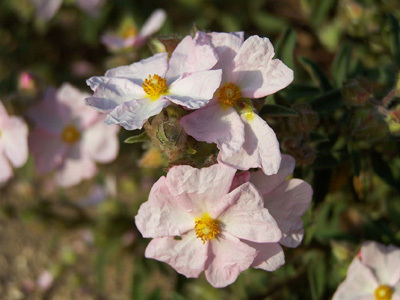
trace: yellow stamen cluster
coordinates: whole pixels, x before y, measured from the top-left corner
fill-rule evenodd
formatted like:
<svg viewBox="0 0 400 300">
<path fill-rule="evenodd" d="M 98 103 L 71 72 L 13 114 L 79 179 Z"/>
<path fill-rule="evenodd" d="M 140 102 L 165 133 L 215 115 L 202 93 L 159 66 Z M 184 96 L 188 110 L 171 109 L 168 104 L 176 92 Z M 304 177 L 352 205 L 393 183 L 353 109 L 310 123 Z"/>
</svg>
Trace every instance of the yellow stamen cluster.
<svg viewBox="0 0 400 300">
<path fill-rule="evenodd" d="M 149 78 L 144 80 L 142 84 L 143 89 L 148 96 L 153 100 L 157 100 L 161 95 L 164 95 L 168 93 L 168 87 L 166 83 L 166 79 L 159 76 L 160 75 L 154 74 L 153 76 L 149 75 Z"/>
<path fill-rule="evenodd" d="M 204 213 L 202 217 L 200 218 L 195 219 L 195 230 L 197 238 L 200 238 L 203 242 L 204 245 L 207 240 L 211 240 L 211 241 L 215 239 L 216 235 L 220 233 L 219 226 L 220 222 L 217 220 L 212 219 L 208 213 Z"/>
<path fill-rule="evenodd" d="M 62 133 L 62 139 L 64 142 L 72 144 L 76 142 L 80 137 L 80 132 L 72 125 L 70 125 L 65 127 Z"/>
<path fill-rule="evenodd" d="M 375 297 L 376 300 L 391 300 L 392 298 L 392 290 L 389 286 L 385 285 L 381 285 L 376 288 L 374 293 Z"/>
<path fill-rule="evenodd" d="M 121 34 L 124 39 L 131 38 L 131 37 L 135 37 L 137 35 L 137 31 L 135 27 L 132 25 L 128 25 L 130 26 L 127 26 L 123 29 L 122 34 Z"/>
<path fill-rule="evenodd" d="M 234 84 L 230 82 L 224 85 L 217 90 L 216 95 L 216 96 L 220 103 L 221 103 L 228 106 L 234 106 L 240 98 L 241 96 L 241 92 L 239 88 Z"/>
</svg>

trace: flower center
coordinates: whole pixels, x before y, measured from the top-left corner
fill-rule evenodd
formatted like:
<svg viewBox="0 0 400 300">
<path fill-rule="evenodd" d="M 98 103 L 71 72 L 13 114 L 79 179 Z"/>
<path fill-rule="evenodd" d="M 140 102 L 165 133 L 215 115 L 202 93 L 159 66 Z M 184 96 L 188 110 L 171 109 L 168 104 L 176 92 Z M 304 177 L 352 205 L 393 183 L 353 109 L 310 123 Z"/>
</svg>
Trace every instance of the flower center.
<svg viewBox="0 0 400 300">
<path fill-rule="evenodd" d="M 144 80 L 142 84 L 143 89 L 148 96 L 153 100 L 157 100 L 161 95 L 164 95 L 168 93 L 168 87 L 166 83 L 166 79 L 159 76 L 160 75 L 154 74 L 153 76 L 149 75 L 149 78 Z"/>
<path fill-rule="evenodd" d="M 62 133 L 62 139 L 64 142 L 72 144 L 76 142 L 80 137 L 80 132 L 72 125 L 70 125 L 65 127 Z"/>
<path fill-rule="evenodd" d="M 228 106 L 234 106 L 240 98 L 241 96 L 241 92 L 239 88 L 234 84 L 230 82 L 228 83 L 218 89 L 216 93 L 216 96 L 220 103 L 221 103 Z"/>
<path fill-rule="evenodd" d="M 132 25 L 127 25 L 123 30 L 121 35 L 123 35 L 121 36 L 125 39 L 132 37 L 135 37 L 137 35 L 137 31 L 135 27 Z"/>
<path fill-rule="evenodd" d="M 385 285 L 381 285 L 377 287 L 374 293 L 375 297 L 376 300 L 391 300 L 392 298 L 392 290 L 389 286 Z"/>
<path fill-rule="evenodd" d="M 195 219 L 195 230 L 197 238 L 200 238 L 203 242 L 204 245 L 207 240 L 213 240 L 220 231 L 219 228 L 219 220 L 216 220 L 212 219 L 208 213 L 204 213 L 202 217 L 200 218 Z"/>
</svg>

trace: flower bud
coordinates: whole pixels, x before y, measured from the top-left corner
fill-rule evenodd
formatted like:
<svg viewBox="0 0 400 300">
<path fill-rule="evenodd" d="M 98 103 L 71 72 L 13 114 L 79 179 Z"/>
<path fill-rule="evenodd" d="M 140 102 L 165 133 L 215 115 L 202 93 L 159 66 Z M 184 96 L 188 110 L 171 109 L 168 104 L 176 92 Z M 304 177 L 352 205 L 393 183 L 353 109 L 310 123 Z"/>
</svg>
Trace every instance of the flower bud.
<svg viewBox="0 0 400 300">
<path fill-rule="evenodd" d="M 362 140 L 368 142 L 373 142 L 382 138 L 386 136 L 387 132 L 387 129 L 383 122 L 380 121 L 377 113 L 369 108 L 364 109 L 360 109 L 356 111 L 350 123 L 350 133 L 352 137 L 358 140 Z"/>
<path fill-rule="evenodd" d="M 292 109 L 296 110 L 298 113 L 298 117 L 294 116 L 294 117 L 289 118 L 289 125 L 294 132 L 299 132 L 308 133 L 314 130 L 316 127 L 319 121 L 318 114 L 313 110 L 312 110 L 311 106 L 305 103 L 301 103 L 303 104 L 296 104 L 292 106 Z"/>
<path fill-rule="evenodd" d="M 286 138 L 285 140 L 284 138 L 282 145 L 285 150 L 286 153 L 294 157 L 295 158 L 297 163 L 303 165 L 307 165 L 312 164 L 316 156 L 315 150 L 307 143 L 301 138 Z"/>
<path fill-rule="evenodd" d="M 390 112 L 387 116 L 385 120 L 387 122 L 389 129 L 390 133 L 391 133 L 394 135 L 400 135 L 400 105 L 397 105 L 395 109 L 391 111 Z"/>
<path fill-rule="evenodd" d="M 356 78 L 350 79 L 343 83 L 342 89 L 342 93 L 345 103 L 349 106 L 364 106 L 373 96 L 373 92 L 371 88 L 371 83 L 367 79 L 360 77 Z"/>
</svg>

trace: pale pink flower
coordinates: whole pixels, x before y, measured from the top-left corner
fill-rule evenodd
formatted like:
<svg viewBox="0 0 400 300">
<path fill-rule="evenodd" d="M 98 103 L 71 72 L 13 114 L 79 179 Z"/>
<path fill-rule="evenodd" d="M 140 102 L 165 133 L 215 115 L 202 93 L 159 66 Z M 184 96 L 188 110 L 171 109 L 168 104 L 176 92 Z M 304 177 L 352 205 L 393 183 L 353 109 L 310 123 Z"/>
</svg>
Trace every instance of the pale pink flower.
<svg viewBox="0 0 400 300">
<path fill-rule="evenodd" d="M 347 276 L 344 282 L 341 283 L 333 296 L 332 300 L 400 300 L 400 249 L 392 245 L 386 246 L 369 240 L 362 245 L 359 256 L 354 258 L 347 271 Z"/>
<path fill-rule="evenodd" d="M 168 53 L 161 53 L 128 66 L 117 67 L 106 72 L 105 77 L 92 77 L 86 81 L 94 92 L 93 96 L 86 99 L 87 104 L 108 115 L 105 121 L 108 124 L 118 124 L 129 130 L 140 129 L 148 118 L 157 114 L 171 102 L 182 106 L 188 109 L 197 109 L 207 104 L 220 84 L 221 78 L 221 70 L 210 70 L 218 60 L 210 44 L 209 36 L 199 32 L 193 40 L 190 36 L 185 37 L 178 45 L 168 60 Z"/>
<path fill-rule="evenodd" d="M 28 127 L 22 118 L 15 116 L 9 116 L 1 101 L 0 102 L 0 185 L 3 184 L 11 178 L 13 174 L 11 166 L 20 167 L 26 163 L 28 156 Z"/>
<path fill-rule="evenodd" d="M 139 32 L 137 32 L 137 29 L 132 20 L 126 24 L 122 24 L 121 30 L 117 33 L 108 33 L 102 36 L 101 37 L 101 42 L 107 46 L 111 51 L 117 51 L 132 47 L 138 48 L 142 46 L 147 40 L 150 36 L 159 30 L 163 24 L 166 18 L 166 12 L 162 9 L 156 9 L 146 21 Z"/>
<path fill-rule="evenodd" d="M 279 167 L 281 157 L 278 142 L 274 132 L 263 119 L 253 112 L 251 105 L 241 98 L 261 98 L 274 93 L 287 86 L 293 79 L 293 72 L 278 59 L 273 59 L 274 49 L 268 38 L 263 38 L 253 35 L 244 41 L 243 32 L 229 33 L 214 33 L 207 34 L 211 39 L 211 43 L 220 59 L 214 68 L 223 70 L 221 85 L 208 105 L 182 118 L 181 123 L 187 133 L 200 141 L 204 141 L 208 143 L 216 143 L 220 151 L 218 158 L 220 162 L 241 170 L 261 167 L 266 174 L 270 175 L 276 173 Z"/>
<path fill-rule="evenodd" d="M 30 0 L 32 1 L 34 5 L 36 10 L 36 14 L 38 17 L 47 21 L 51 19 L 57 12 L 60 8 L 63 0 Z"/>
<path fill-rule="evenodd" d="M 144 237 L 153 238 L 146 249 L 145 254 L 146 258 L 153 258 L 168 263 L 178 272 L 188 277 L 198 277 L 204 270 L 207 280 L 215 287 L 224 287 L 234 282 L 239 274 L 251 266 L 259 252 L 247 243 L 277 243 L 281 238 L 281 233 L 275 221 L 265 207 L 260 194 L 252 184 L 247 182 L 230 191 L 231 186 L 236 170 L 227 166 L 217 164 L 207 168 L 198 169 L 188 166 L 177 166 L 170 169 L 166 177 L 162 177 L 155 183 L 150 192 L 149 200 L 142 205 L 135 219 L 137 227 Z"/>
<path fill-rule="evenodd" d="M 285 263 L 284 254 L 281 246 L 294 248 L 300 245 L 304 235 L 303 223 L 301 218 L 309 207 L 312 199 L 312 189 L 310 185 L 301 179 L 286 179 L 293 171 L 295 167 L 295 162 L 294 158 L 288 155 L 282 155 L 281 164 L 277 174 L 269 176 L 264 174 L 261 170 L 250 173 L 249 180 L 253 183 L 264 199 L 264 206 L 270 213 L 277 223 L 282 233 L 282 237 L 280 241 L 275 243 L 249 243 L 249 245 L 254 247 L 259 253 L 251 266 L 263 269 L 269 271 L 274 271 Z M 246 172 L 239 175 L 243 178 L 236 180 L 246 181 Z"/>
<path fill-rule="evenodd" d="M 102 163 L 110 162 L 116 158 L 119 147 L 118 136 L 118 126 L 107 126 L 103 123 L 104 119 L 102 115 L 86 106 L 84 99 L 89 95 L 81 92 L 69 84 L 63 84 L 59 90 L 51 89 L 47 90 L 44 100 L 29 110 L 28 115 L 37 125 L 29 137 L 29 143 L 30 149 L 34 156 L 37 170 L 40 175 L 55 170 L 58 183 L 65 187 L 74 185 L 85 179 L 93 177 L 97 172 L 95 161 Z"/>
</svg>

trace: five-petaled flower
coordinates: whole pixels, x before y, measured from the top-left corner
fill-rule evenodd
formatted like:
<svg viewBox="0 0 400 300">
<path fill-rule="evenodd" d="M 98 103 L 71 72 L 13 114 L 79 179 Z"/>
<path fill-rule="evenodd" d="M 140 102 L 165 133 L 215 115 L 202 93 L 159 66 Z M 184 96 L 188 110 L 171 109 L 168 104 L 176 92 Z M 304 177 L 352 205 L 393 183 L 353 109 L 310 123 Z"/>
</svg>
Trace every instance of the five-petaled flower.
<svg viewBox="0 0 400 300">
<path fill-rule="evenodd" d="M 151 15 L 143 25 L 139 32 L 138 32 L 136 27 L 132 19 L 128 18 L 123 20 L 120 30 L 116 33 L 108 33 L 102 36 L 101 37 L 101 42 L 107 46 L 111 51 L 117 51 L 133 47 L 138 48 L 144 44 L 151 35 L 160 29 L 164 22 L 166 18 L 166 12 L 162 9 L 156 9 Z"/>
<path fill-rule="evenodd" d="M 353 260 L 348 269 L 345 281 L 341 283 L 333 296 L 332 300 L 353 300 L 360 299 L 383 300 L 400 300 L 400 249 L 394 246 L 385 246 L 376 242 L 368 241 L 363 244 L 359 253 Z"/>
<path fill-rule="evenodd" d="M 110 162 L 116 158 L 119 147 L 118 136 L 118 126 L 108 126 L 103 123 L 105 117 L 86 105 L 84 99 L 89 95 L 81 92 L 69 84 L 63 84 L 59 90 L 47 89 L 44 100 L 29 110 L 27 115 L 37 124 L 29 137 L 29 147 L 34 156 L 38 173 L 43 174 L 55 170 L 58 183 L 63 186 L 71 186 L 78 183 L 82 180 L 93 177 L 97 172 L 95 161 L 103 163 Z"/>
<path fill-rule="evenodd" d="M 182 118 L 181 123 L 187 133 L 199 141 L 204 141 L 210 143 L 216 143 L 220 151 L 218 158 L 220 162 L 241 170 L 261 167 L 267 175 L 275 174 L 279 167 L 281 158 L 278 142 L 274 132 L 263 119 L 253 112 L 250 101 L 244 98 L 261 98 L 274 93 L 286 87 L 293 79 L 293 72 L 278 59 L 273 59 L 274 49 L 268 38 L 263 38 L 256 36 L 252 36 L 245 40 L 243 32 L 227 33 L 207 33 L 219 58 L 218 62 L 213 69 L 223 69 L 221 85 L 208 105 Z"/>
<path fill-rule="evenodd" d="M 172 266 L 176 271 L 188 277 L 198 277 L 204 270 L 207 280 L 215 287 L 223 287 L 234 282 L 239 274 L 251 266 L 259 253 L 251 243 L 278 243 L 282 236 L 277 224 L 264 205 L 262 197 L 253 185 L 247 182 L 230 191 L 232 183 L 236 170 L 228 166 L 217 164 L 206 168 L 198 169 L 188 166 L 177 166 L 170 169 L 166 177 L 161 177 L 154 185 L 151 190 L 148 201 L 142 204 L 135 219 L 137 227 L 144 237 L 153 238 L 146 249 L 145 256 L 166 262 Z"/>
<path fill-rule="evenodd" d="M 13 174 L 10 163 L 15 167 L 21 167 L 27 161 L 28 155 L 28 128 L 22 118 L 14 116 L 9 116 L 1 101 L 0 102 L 0 185 L 9 180 Z"/>
<path fill-rule="evenodd" d="M 108 113 L 105 123 L 110 124 L 118 124 L 129 130 L 140 129 L 148 118 L 157 114 L 171 102 L 189 109 L 198 109 L 207 104 L 220 84 L 221 78 L 221 70 L 209 70 L 217 63 L 217 58 L 210 44 L 208 36 L 202 33 L 197 33 L 194 39 L 188 36 L 181 41 L 168 59 L 168 53 L 160 53 L 129 66 L 118 67 L 107 71 L 104 77 L 92 77 L 86 81 L 94 92 L 94 96 L 86 98 L 86 103 L 102 112 Z"/>
</svg>

